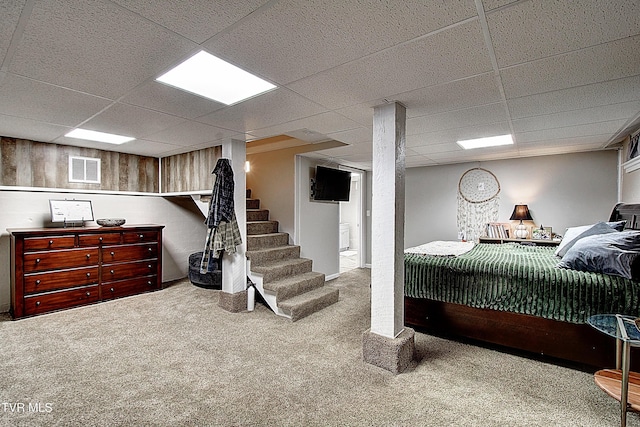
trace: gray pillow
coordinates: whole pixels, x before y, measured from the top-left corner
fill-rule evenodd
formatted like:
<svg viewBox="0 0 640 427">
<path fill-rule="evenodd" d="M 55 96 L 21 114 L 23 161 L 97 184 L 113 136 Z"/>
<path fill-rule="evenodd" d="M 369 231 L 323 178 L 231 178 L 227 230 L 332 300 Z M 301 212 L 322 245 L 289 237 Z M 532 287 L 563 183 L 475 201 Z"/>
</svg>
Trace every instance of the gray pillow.
<svg viewBox="0 0 640 427">
<path fill-rule="evenodd" d="M 619 232 L 604 222 L 599 222 L 588 228 L 569 241 L 563 244 L 561 249 L 557 250 L 555 254 L 563 258 L 568 251 L 580 240 L 584 238 L 589 236 L 610 233 L 615 233 Z"/>
<path fill-rule="evenodd" d="M 623 231 L 621 232 L 609 233 L 584 237 L 574 244 L 559 263 L 558 267 L 584 271 L 601 273 L 620 276 L 634 280 L 640 280 L 638 269 L 640 258 L 640 231 Z"/>
</svg>

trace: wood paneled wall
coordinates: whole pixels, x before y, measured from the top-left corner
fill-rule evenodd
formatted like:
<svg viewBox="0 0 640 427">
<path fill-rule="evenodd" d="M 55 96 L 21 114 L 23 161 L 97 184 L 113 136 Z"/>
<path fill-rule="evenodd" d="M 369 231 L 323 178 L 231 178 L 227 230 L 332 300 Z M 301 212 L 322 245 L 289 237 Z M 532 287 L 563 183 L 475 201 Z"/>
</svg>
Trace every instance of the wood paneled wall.
<svg viewBox="0 0 640 427">
<path fill-rule="evenodd" d="M 175 192 L 184 192 L 206 190 L 212 190 L 216 176 L 212 172 L 219 158 L 221 158 L 222 150 L 221 146 L 213 147 L 162 158 L 161 164 L 162 176 L 162 192 L 168 193 Z"/>
<path fill-rule="evenodd" d="M 93 149 L 39 142 L 15 138 L 0 137 L 0 186 L 37 187 L 88 190 L 122 191 L 159 193 L 159 162 L 157 158 Z M 69 155 L 101 159 L 101 184 L 69 183 L 68 161 Z"/>
</svg>

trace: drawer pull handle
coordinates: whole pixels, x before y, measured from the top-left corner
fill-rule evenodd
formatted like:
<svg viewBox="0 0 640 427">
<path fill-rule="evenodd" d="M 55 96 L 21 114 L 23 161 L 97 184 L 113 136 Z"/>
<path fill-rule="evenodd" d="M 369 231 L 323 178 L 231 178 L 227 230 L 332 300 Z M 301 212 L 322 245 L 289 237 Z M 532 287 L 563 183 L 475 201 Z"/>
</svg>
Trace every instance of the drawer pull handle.
<svg viewBox="0 0 640 427">
<path fill-rule="evenodd" d="M 111 270 L 110 271 L 111 274 L 115 274 L 115 272 L 113 269 Z"/>
<path fill-rule="evenodd" d="M 35 282 L 36 285 L 39 285 L 41 282 L 40 278 L 39 280 L 38 278 Z"/>
<path fill-rule="evenodd" d="M 114 250 L 113 252 L 112 250 L 110 253 L 111 256 L 114 256 L 115 254 Z"/>
<path fill-rule="evenodd" d="M 86 277 L 90 277 L 91 275 L 91 273 L 86 273 Z"/>
<path fill-rule="evenodd" d="M 36 301 L 36 306 L 40 306 L 41 302 L 40 301 Z"/>
<path fill-rule="evenodd" d="M 147 282 L 149 286 L 152 286 L 153 285 L 152 281 L 149 281 Z"/>
<path fill-rule="evenodd" d="M 142 239 L 144 238 L 144 235 L 143 234 L 139 234 L 139 238 Z"/>
<path fill-rule="evenodd" d="M 110 289 L 111 292 L 114 292 L 114 288 L 112 286 Z"/>
<path fill-rule="evenodd" d="M 99 241 L 102 242 L 103 241 L 103 237 L 99 237 Z"/>
<path fill-rule="evenodd" d="M 152 268 L 152 265 L 148 265 L 148 268 Z"/>
<path fill-rule="evenodd" d="M 38 258 L 35 260 L 36 264 L 37 264 L 41 262 L 40 258 Z"/>
<path fill-rule="evenodd" d="M 49 242 L 49 245 L 51 245 L 53 244 L 53 240 L 49 240 L 48 244 Z"/>
<path fill-rule="evenodd" d="M 90 254 L 86 254 L 86 258 L 89 259 L 90 259 L 91 255 Z"/>
<path fill-rule="evenodd" d="M 149 252 L 153 252 L 153 250 L 150 246 L 148 249 Z"/>
<path fill-rule="evenodd" d="M 90 296 L 92 294 L 90 292 L 86 292 L 86 296 Z"/>
</svg>

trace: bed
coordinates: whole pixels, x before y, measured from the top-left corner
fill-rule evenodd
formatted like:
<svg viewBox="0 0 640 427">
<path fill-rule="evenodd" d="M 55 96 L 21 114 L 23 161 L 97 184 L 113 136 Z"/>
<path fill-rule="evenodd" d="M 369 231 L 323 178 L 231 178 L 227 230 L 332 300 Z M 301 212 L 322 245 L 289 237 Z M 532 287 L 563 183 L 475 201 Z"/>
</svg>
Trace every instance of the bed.
<svg viewBox="0 0 640 427">
<path fill-rule="evenodd" d="M 601 246 L 612 246 L 601 241 L 632 237 L 635 245 L 639 243 L 640 204 L 619 204 L 614 209 L 608 221 L 570 230 L 573 234 L 563 239 L 562 258 L 557 255 L 560 247 L 526 245 L 518 243 L 504 243 L 500 244 L 478 243 L 464 253 L 451 256 L 405 252 L 405 323 L 418 330 L 442 336 L 460 338 L 495 345 L 577 367 L 588 369 L 612 366 L 615 362 L 615 340 L 598 332 L 585 323 L 590 315 L 605 313 L 621 313 L 640 317 L 640 246 L 634 247 L 630 253 L 624 274 L 603 274 L 597 257 L 590 257 L 588 242 L 597 242 L 598 252 Z M 636 361 L 640 369 L 640 357 L 636 356 L 630 360 Z M 558 268 L 558 263 L 566 263 L 565 268 Z"/>
</svg>

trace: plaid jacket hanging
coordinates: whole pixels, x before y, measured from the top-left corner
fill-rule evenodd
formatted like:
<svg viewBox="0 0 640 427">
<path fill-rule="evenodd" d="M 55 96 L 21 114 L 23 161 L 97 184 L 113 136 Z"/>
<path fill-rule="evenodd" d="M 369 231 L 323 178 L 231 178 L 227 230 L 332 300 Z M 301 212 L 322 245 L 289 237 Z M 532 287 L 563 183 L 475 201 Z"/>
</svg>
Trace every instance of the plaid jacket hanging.
<svg viewBox="0 0 640 427">
<path fill-rule="evenodd" d="M 217 163 L 212 173 L 216 174 L 216 178 L 209 207 L 209 213 L 206 222 L 208 229 L 200 270 L 203 274 L 214 270 L 214 260 L 220 257 L 223 251 L 231 254 L 236 252 L 236 246 L 242 244 L 242 240 L 234 209 L 234 179 L 233 172 L 228 159 L 220 158 Z"/>
</svg>

